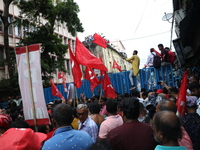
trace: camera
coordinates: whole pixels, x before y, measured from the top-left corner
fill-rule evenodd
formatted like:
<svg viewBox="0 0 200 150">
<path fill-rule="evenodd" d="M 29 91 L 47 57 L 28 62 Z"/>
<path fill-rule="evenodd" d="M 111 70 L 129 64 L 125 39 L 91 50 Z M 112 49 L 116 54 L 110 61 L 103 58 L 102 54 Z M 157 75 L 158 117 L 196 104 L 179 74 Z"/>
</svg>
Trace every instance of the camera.
<svg viewBox="0 0 200 150">
<path fill-rule="evenodd" d="M 159 81 L 161 82 L 157 82 L 157 84 L 161 85 L 160 84 L 163 82 Z"/>
</svg>

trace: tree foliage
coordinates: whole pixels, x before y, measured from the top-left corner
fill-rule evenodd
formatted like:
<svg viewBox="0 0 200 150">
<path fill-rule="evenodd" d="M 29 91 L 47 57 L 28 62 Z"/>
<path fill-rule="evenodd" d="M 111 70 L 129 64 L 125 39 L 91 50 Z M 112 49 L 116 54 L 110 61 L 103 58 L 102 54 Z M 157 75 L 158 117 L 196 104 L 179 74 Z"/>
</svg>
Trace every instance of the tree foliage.
<svg viewBox="0 0 200 150">
<path fill-rule="evenodd" d="M 78 17 L 79 8 L 77 4 L 72 0 L 68 0 L 63 2 L 57 1 L 56 3 L 51 0 L 33 0 L 25 1 L 27 0 L 22 0 L 18 3 L 14 3 L 21 9 L 21 14 L 20 18 L 17 22 L 18 25 L 22 25 L 25 27 L 31 27 L 34 29 L 31 31 L 27 31 L 24 38 L 20 41 L 19 46 L 28 45 L 38 43 L 42 43 L 42 51 L 41 55 L 43 79 L 46 80 L 48 75 L 55 72 L 55 69 L 58 68 L 65 71 L 64 56 L 67 51 L 67 45 L 62 44 L 62 39 L 58 35 L 54 34 L 55 26 L 60 23 L 65 24 L 68 31 L 72 36 L 76 36 L 76 32 L 83 32 L 84 30 L 80 21 Z M 41 18 L 47 20 L 44 25 Z M 56 57 L 51 57 L 55 55 Z M 57 57 L 57 61 L 56 60 Z"/>
</svg>

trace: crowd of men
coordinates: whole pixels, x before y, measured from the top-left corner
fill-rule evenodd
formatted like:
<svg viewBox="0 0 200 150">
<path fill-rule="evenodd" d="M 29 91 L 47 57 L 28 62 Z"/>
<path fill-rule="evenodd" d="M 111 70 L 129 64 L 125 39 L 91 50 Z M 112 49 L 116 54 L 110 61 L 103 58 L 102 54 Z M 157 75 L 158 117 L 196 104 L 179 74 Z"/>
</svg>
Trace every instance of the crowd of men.
<svg viewBox="0 0 200 150">
<path fill-rule="evenodd" d="M 106 97 L 95 96 L 88 98 L 82 94 L 79 100 L 75 102 L 71 100 L 64 101 L 60 100 L 56 100 L 47 104 L 47 108 L 51 122 L 51 124 L 47 125 L 37 126 L 37 131 L 24 120 L 23 113 L 22 100 L 17 97 L 15 99 L 11 98 L 7 109 L 0 109 L 0 150 L 6 150 L 10 149 L 15 150 L 40 150 L 64 150 L 68 149 L 83 150 L 167 150 L 200 150 L 200 97 L 200 88 L 198 76 L 190 75 L 187 87 L 186 105 L 187 109 L 185 114 L 182 118 L 177 116 L 177 107 L 176 103 L 178 98 L 179 88 L 175 87 L 170 87 L 165 83 L 161 81 L 162 89 L 156 89 L 153 91 L 146 91 L 144 88 L 139 91 L 132 84 L 130 94 L 126 93 L 123 95 L 117 94 L 116 100 Z M 132 59 L 133 69 L 130 76 L 139 73 L 133 68 L 139 65 L 139 57 L 137 57 L 137 51 L 134 51 Z M 163 45 L 159 45 L 159 50 L 164 51 Z M 164 59 L 162 66 L 163 65 L 168 65 Z M 156 54 L 156 52 L 151 50 L 151 54 Z M 163 52 L 160 54 L 167 56 Z M 134 59 L 138 62 L 133 63 Z"/>
<path fill-rule="evenodd" d="M 81 97 L 75 107 L 73 102 L 62 103 L 62 101 L 57 100 L 48 104 L 47 107 L 51 121 L 51 125 L 38 126 L 38 132 L 33 132 L 34 128 L 32 127 L 24 120 L 22 110 L 17 107 L 13 107 L 10 109 L 2 109 L 0 113 L 0 131 L 1 135 L 0 140 L 0 146 L 2 150 L 13 149 L 19 147 L 22 149 L 39 149 L 46 150 L 51 149 L 55 150 L 74 149 L 92 150 L 94 149 L 117 150 L 148 150 L 176 149 L 179 150 L 200 150 L 200 135 L 199 96 L 200 92 L 199 83 L 199 78 L 196 76 L 190 76 L 189 81 L 186 99 L 187 111 L 184 117 L 180 118 L 176 115 L 177 111 L 176 101 L 177 101 L 179 89 L 175 87 L 170 87 L 163 82 L 160 82 L 164 89 L 157 89 L 154 91 L 147 91 L 144 89 L 140 89 L 142 91 L 132 90 L 130 94 L 126 93 L 123 95 L 118 94 L 116 99 L 95 96 L 91 98 L 86 98 L 83 94 Z"/>
</svg>

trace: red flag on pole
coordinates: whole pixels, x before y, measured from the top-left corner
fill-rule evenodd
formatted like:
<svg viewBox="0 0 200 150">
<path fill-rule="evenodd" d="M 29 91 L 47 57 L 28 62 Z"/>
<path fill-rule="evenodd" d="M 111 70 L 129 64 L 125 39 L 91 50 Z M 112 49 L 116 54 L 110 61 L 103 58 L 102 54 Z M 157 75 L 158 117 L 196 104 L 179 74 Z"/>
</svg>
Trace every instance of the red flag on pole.
<svg viewBox="0 0 200 150">
<path fill-rule="evenodd" d="M 64 98 L 58 89 L 55 85 L 51 77 L 50 81 L 52 89 L 52 95 L 55 96 L 60 97 L 61 99 L 65 99 Z"/>
<path fill-rule="evenodd" d="M 70 41 L 68 41 L 68 43 L 70 54 L 70 60 L 72 67 L 72 73 L 74 80 L 74 85 L 78 88 L 80 88 L 82 84 L 81 77 L 82 79 L 82 74 L 79 63 L 77 61 L 73 53 L 72 52 L 70 45 Z"/>
<path fill-rule="evenodd" d="M 105 76 L 106 71 L 100 70 L 100 79 L 99 83 L 102 84 L 103 78 L 104 74 Z M 100 54 L 99 53 L 99 58 L 103 64 L 104 64 L 104 63 Z"/>
<path fill-rule="evenodd" d="M 87 67 L 86 66 L 85 76 L 85 80 L 86 78 L 89 82 L 90 80 L 90 90 L 93 91 L 96 86 L 97 86 L 99 82 L 97 77 L 96 76 L 94 72 L 91 68 Z"/>
<path fill-rule="evenodd" d="M 157 55 L 161 57 L 163 56 L 157 51 L 153 48 L 152 49 L 156 54 Z"/>
<path fill-rule="evenodd" d="M 186 111 L 186 93 L 188 81 L 187 76 L 188 78 L 188 73 L 189 72 L 185 71 L 183 77 L 179 91 L 178 96 L 177 103 L 176 101 L 177 108 L 177 112 L 179 117 L 183 117 L 185 115 Z"/>
<path fill-rule="evenodd" d="M 58 79 L 64 78 L 63 77 L 63 73 L 60 73 L 59 71 L 58 75 Z"/>
<path fill-rule="evenodd" d="M 107 44 L 106 40 L 96 33 L 93 35 L 94 40 L 92 42 L 104 48 L 108 47 L 107 46 Z"/>
<path fill-rule="evenodd" d="M 104 87 L 102 87 L 104 91 L 104 96 L 107 97 L 112 98 L 116 98 L 116 95 L 115 90 L 112 85 L 109 78 L 108 74 L 107 73 L 104 75 L 103 86 Z"/>
<path fill-rule="evenodd" d="M 77 37 L 76 38 L 76 49 L 75 56 L 78 63 L 80 64 L 88 67 L 97 69 L 106 71 L 108 70 L 104 64 L 96 57 L 81 43 Z"/>
<path fill-rule="evenodd" d="M 121 67 L 122 66 L 119 66 L 117 62 L 114 60 L 113 64 L 113 68 L 115 68 L 119 70 L 121 72 L 122 72 Z"/>
</svg>

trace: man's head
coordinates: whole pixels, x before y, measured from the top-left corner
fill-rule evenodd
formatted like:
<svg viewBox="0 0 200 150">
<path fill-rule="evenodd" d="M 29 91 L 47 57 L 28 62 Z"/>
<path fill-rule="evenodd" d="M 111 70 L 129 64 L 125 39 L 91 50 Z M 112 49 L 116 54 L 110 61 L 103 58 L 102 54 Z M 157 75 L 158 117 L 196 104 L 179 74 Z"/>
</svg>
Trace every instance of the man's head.
<svg viewBox="0 0 200 150">
<path fill-rule="evenodd" d="M 179 92 L 177 88 L 175 87 L 170 87 L 169 90 L 168 94 L 169 92 L 169 96 L 177 97 L 178 96 L 178 92 Z"/>
<path fill-rule="evenodd" d="M 198 108 L 196 101 L 197 101 L 197 97 L 195 96 L 186 96 L 186 103 L 187 109 L 187 113 L 195 113 L 197 108 Z"/>
<path fill-rule="evenodd" d="M 195 82 L 199 83 L 199 77 L 194 75 L 192 76 L 190 76 L 189 81 L 189 83 Z"/>
<path fill-rule="evenodd" d="M 154 132 L 154 136 L 155 140 L 161 144 L 162 145 L 169 142 L 178 142 L 179 137 L 181 140 L 182 136 L 182 132 L 179 119 L 176 115 L 176 114 L 170 111 L 160 111 L 155 114 L 153 118 L 153 124 L 152 124 Z"/>
<path fill-rule="evenodd" d="M 172 112 L 176 113 L 177 109 L 176 104 L 174 102 L 167 100 L 161 100 L 161 102 L 160 100 L 156 106 L 156 112 L 163 111 L 172 111 Z"/>
<path fill-rule="evenodd" d="M 121 104 L 119 108 L 120 108 L 120 111 L 122 111 L 122 114 L 124 121 L 129 120 L 137 120 L 138 117 L 140 112 L 139 101 L 137 98 L 126 98 L 124 99 L 123 99 Z"/>
<path fill-rule="evenodd" d="M 136 51 L 135 49 L 133 52 L 133 55 L 137 55 L 138 53 L 137 49 Z"/>
<path fill-rule="evenodd" d="M 154 48 L 152 48 L 151 47 L 150 52 L 154 52 Z"/>
<path fill-rule="evenodd" d="M 85 121 L 88 117 L 88 108 L 86 104 L 79 104 L 77 107 L 77 114 L 79 118 L 82 123 L 85 122 Z"/>
<path fill-rule="evenodd" d="M 100 110 L 100 105 L 97 103 L 90 103 L 90 105 L 88 105 L 89 109 L 91 114 L 99 114 Z"/>
<path fill-rule="evenodd" d="M 197 82 L 193 82 L 189 84 L 188 87 L 191 92 L 191 95 L 194 96 L 198 96 L 199 98 L 200 89 L 199 84 Z"/>
<path fill-rule="evenodd" d="M 134 98 L 139 97 L 139 92 L 136 90 L 132 90 L 130 95 L 132 96 L 130 97 L 136 97 Z"/>
<path fill-rule="evenodd" d="M 117 102 L 115 99 L 109 99 L 108 101 L 107 99 L 106 105 L 106 109 L 108 113 L 112 114 L 116 114 L 117 110 L 118 103 Z"/>
<path fill-rule="evenodd" d="M 163 44 L 158 44 L 158 48 L 159 50 L 163 50 L 164 48 Z"/>
<path fill-rule="evenodd" d="M 107 98 L 106 97 L 102 97 L 100 100 L 100 105 L 103 106 L 106 104 Z"/>
<path fill-rule="evenodd" d="M 168 51 L 170 51 L 170 48 L 168 47 L 163 48 Z"/>
<path fill-rule="evenodd" d="M 59 127 L 63 126 L 67 126 L 70 125 L 73 120 L 72 109 L 69 105 L 62 103 L 60 103 L 53 107 L 53 111 L 52 115 L 56 123 Z"/>
<path fill-rule="evenodd" d="M 142 94 L 142 98 L 145 99 L 148 97 L 148 92 L 143 92 Z"/>
</svg>

